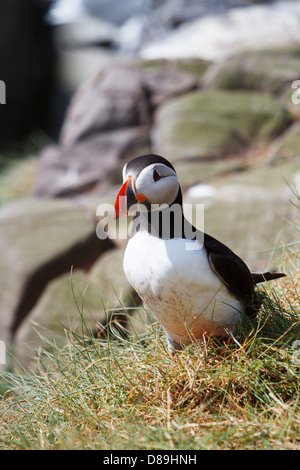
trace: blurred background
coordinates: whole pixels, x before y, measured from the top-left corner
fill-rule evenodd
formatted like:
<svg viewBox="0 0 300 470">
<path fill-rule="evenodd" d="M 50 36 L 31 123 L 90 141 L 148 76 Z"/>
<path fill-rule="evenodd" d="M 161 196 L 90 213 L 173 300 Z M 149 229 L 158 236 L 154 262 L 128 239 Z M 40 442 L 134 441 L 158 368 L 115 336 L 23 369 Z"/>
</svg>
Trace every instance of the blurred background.
<svg viewBox="0 0 300 470">
<path fill-rule="evenodd" d="M 5 97 L 0 99 L 0 128 L 0 339 L 14 344 L 14 354 L 28 367 L 34 355 L 27 345 L 38 346 L 41 339 L 34 329 L 40 329 L 42 335 L 65 342 L 61 324 L 72 327 L 79 321 L 74 296 L 84 303 L 84 311 L 92 327 L 105 320 L 105 313 L 121 306 L 129 309 L 140 303 L 124 277 L 122 266 L 124 240 L 98 240 L 96 209 L 100 203 L 113 203 L 122 179 L 122 166 L 135 156 L 151 152 L 163 155 L 175 165 L 184 193 L 184 203 L 205 203 L 205 231 L 226 243 L 245 260 L 253 271 L 280 267 L 292 272 L 298 269 L 299 238 L 300 136 L 300 13 L 300 0 L 97 0 L 0 0 L 0 78 L 5 84 Z"/>
</svg>

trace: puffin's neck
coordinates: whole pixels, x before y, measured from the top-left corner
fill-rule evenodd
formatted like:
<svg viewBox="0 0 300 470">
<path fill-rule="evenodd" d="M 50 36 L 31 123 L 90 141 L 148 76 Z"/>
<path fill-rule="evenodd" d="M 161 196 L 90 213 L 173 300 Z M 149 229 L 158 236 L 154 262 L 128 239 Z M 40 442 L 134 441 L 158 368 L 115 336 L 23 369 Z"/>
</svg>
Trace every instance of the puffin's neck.
<svg viewBox="0 0 300 470">
<path fill-rule="evenodd" d="M 171 206 L 163 205 L 155 210 L 146 212 L 137 212 L 133 219 L 133 223 L 131 237 L 135 235 L 138 232 L 149 232 L 152 236 L 163 239 L 186 238 L 184 228 L 185 228 L 186 220 L 183 213 L 182 202 L 182 196 L 180 188 L 178 194 Z"/>
</svg>

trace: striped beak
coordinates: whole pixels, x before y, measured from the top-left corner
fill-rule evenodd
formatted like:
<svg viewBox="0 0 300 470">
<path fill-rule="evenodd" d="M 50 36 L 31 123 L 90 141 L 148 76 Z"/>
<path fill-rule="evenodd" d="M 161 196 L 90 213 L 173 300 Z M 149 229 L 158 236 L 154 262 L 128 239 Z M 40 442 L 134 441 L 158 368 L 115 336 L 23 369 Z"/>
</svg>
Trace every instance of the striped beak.
<svg viewBox="0 0 300 470">
<path fill-rule="evenodd" d="M 118 219 L 123 216 L 129 214 L 129 210 L 132 205 L 136 205 L 137 201 L 137 198 L 135 194 L 134 181 L 130 175 L 123 184 L 118 193 L 115 204 L 115 219 Z"/>
</svg>

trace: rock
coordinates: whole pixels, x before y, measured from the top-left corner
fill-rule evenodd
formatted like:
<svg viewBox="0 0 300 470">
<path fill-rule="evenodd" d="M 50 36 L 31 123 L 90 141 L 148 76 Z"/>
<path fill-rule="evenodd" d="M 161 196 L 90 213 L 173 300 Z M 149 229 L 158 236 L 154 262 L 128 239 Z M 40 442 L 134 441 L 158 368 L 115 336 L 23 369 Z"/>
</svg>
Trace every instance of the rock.
<svg viewBox="0 0 300 470">
<path fill-rule="evenodd" d="M 230 174 L 234 173 L 242 168 L 243 164 L 240 160 L 232 159 L 228 160 L 224 159 L 208 161 L 200 159 L 189 161 L 180 160 L 176 165 L 176 171 L 181 187 L 184 191 L 194 185 L 201 184 L 208 184 L 213 181 L 226 178 Z"/>
<path fill-rule="evenodd" d="M 105 252 L 94 265 L 89 273 L 79 270 L 67 273 L 50 282 L 39 300 L 17 332 L 14 342 L 16 359 L 25 367 L 33 366 L 36 361 L 36 355 L 33 351 L 42 348 L 46 350 L 51 349 L 53 343 L 62 348 L 67 342 L 68 336 L 71 341 L 74 334 L 96 337 L 105 329 L 100 326 L 105 326 L 115 313 L 122 326 L 128 329 L 127 315 L 131 313 L 131 309 L 140 304 L 140 299 L 127 281 L 122 268 L 124 249 L 112 249 Z"/>
<path fill-rule="evenodd" d="M 41 151 L 34 191 L 35 195 L 44 197 L 63 196 L 70 196 L 95 190 L 101 185 L 103 192 L 117 171 L 120 182 L 123 164 L 134 157 L 149 151 L 150 145 L 148 129 L 144 127 L 137 127 L 109 131 L 93 135 L 70 147 L 49 147 Z"/>
<path fill-rule="evenodd" d="M 105 190 L 107 181 L 110 177 L 114 178 L 117 172 L 120 178 L 123 164 L 136 156 L 150 151 L 150 132 L 148 126 L 150 122 L 149 91 L 146 87 L 142 72 L 135 65 L 119 64 L 108 67 L 81 86 L 74 96 L 67 113 L 61 133 L 60 145 L 44 149 L 40 155 L 40 163 L 35 186 L 35 194 L 39 196 L 68 196 L 98 190 L 99 184 Z M 181 89 L 186 89 L 186 81 L 184 85 L 180 84 Z M 188 80 L 186 74 L 181 74 L 185 80 Z M 189 83 L 195 81 L 189 77 Z M 154 87 L 158 88 L 157 83 Z"/>
<path fill-rule="evenodd" d="M 189 74 L 189 76 L 193 76 L 197 83 L 201 81 L 208 69 L 212 64 L 212 62 L 205 60 L 197 58 L 192 58 L 169 60 L 165 59 L 147 60 L 140 60 L 136 63 L 143 71 L 164 70 L 169 69 L 174 72 L 175 70 L 179 72 L 183 72 Z"/>
<path fill-rule="evenodd" d="M 300 158 L 300 123 L 296 122 L 281 136 L 273 142 L 270 148 L 269 155 L 272 160 L 282 159 L 287 160 L 294 161 Z"/>
<path fill-rule="evenodd" d="M 99 289 L 90 284 L 87 274 L 81 270 L 77 270 L 60 276 L 50 282 L 35 306 L 31 311 L 26 320 L 20 327 L 17 332 L 14 339 L 14 355 L 18 362 L 24 367 L 32 367 L 36 366 L 37 356 L 37 351 L 42 348 L 45 351 L 53 349 L 54 345 L 61 347 L 66 345 L 68 338 L 72 341 L 74 334 L 87 335 L 96 335 L 97 329 L 97 321 L 105 319 L 99 314 L 102 310 L 101 299 Z"/>
<path fill-rule="evenodd" d="M 108 67 L 82 85 L 75 94 L 69 107 L 66 116 L 64 124 L 62 128 L 60 142 L 63 147 L 70 147 L 79 141 L 108 130 L 141 126 L 149 124 L 149 114 L 147 96 L 142 83 L 142 76 L 138 68 L 127 64 L 119 64 Z"/>
<path fill-rule="evenodd" d="M 32 193 L 33 186 L 35 182 L 37 170 L 37 157 L 30 157 L 14 160 L 7 165 L 7 167 L 2 168 L 0 172 L 0 208 L 3 203 L 6 203 L 10 200 L 17 199 L 28 196 Z"/>
<path fill-rule="evenodd" d="M 198 58 L 195 58 L 191 57 L 193 58 L 179 59 L 174 61 L 178 69 L 187 72 L 195 77 L 198 81 L 202 83 L 203 78 L 205 74 L 211 65 L 210 61 Z"/>
<path fill-rule="evenodd" d="M 102 298 L 104 309 L 114 309 L 122 307 L 126 308 L 135 307 L 141 303 L 139 296 L 130 285 L 125 276 L 123 269 L 123 260 L 125 248 L 112 249 L 103 254 L 94 265 L 89 274 L 91 282 L 105 293 Z"/>
<path fill-rule="evenodd" d="M 0 211 L 0 224 L 1 228 L 0 237 L 1 254 L 0 265 L 0 313 L 0 340 L 8 341 L 14 335 L 23 320 L 34 306 L 49 281 L 65 272 L 70 272 L 71 267 L 89 269 L 102 252 L 113 246 L 113 242 L 109 240 L 99 240 L 96 235 L 95 228 L 96 223 L 73 202 L 57 200 L 39 200 L 28 198 L 8 205 Z"/>
<path fill-rule="evenodd" d="M 254 271 L 277 269 L 288 270 L 289 256 L 295 250 L 294 246 L 295 242 L 296 224 L 299 217 L 298 201 L 290 188 L 295 188 L 299 193 L 300 185 L 300 178 L 299 161 L 281 161 L 277 160 L 270 165 L 262 164 L 237 172 L 233 172 L 222 178 L 213 178 L 210 182 L 214 191 L 211 199 L 191 198 L 188 191 L 184 199 L 185 203 L 204 204 L 204 231 L 219 239 L 236 252 L 248 265 Z M 292 257 L 292 272 L 299 264 L 296 259 Z M 291 243 L 291 251 L 289 252 L 289 243 Z"/>
<path fill-rule="evenodd" d="M 190 91 L 197 87 L 198 81 L 193 75 L 185 71 L 181 71 L 174 65 L 166 63 L 164 66 L 160 67 L 146 68 L 143 72 L 143 82 L 149 92 L 152 106 L 158 106 L 164 101 L 174 96 L 181 95 Z"/>
<path fill-rule="evenodd" d="M 60 145 L 46 148 L 41 152 L 34 193 L 38 196 L 70 196 L 95 191 L 103 193 L 118 174 L 118 181 L 121 182 L 122 167 L 129 160 L 139 155 L 151 152 L 150 129 L 153 109 L 169 98 L 190 92 L 198 86 L 199 81 L 193 74 L 177 68 L 176 64 L 164 63 L 154 67 L 140 67 L 136 65 L 121 64 L 108 67 L 104 71 L 85 83 L 75 94 L 66 116 L 61 135 Z"/>
<path fill-rule="evenodd" d="M 155 117 L 155 128 L 153 133 L 154 147 L 155 152 L 164 155 L 174 163 L 182 159 L 223 157 L 229 155 L 235 155 L 241 153 L 251 145 L 263 144 L 285 130 L 292 120 L 291 116 L 287 110 L 276 100 L 268 95 L 251 92 L 232 92 L 218 90 L 208 92 L 196 91 L 164 103 L 158 110 Z"/>
<path fill-rule="evenodd" d="M 251 51 L 233 56 L 224 61 L 215 64 L 208 70 L 203 79 L 204 88 L 215 89 L 223 89 L 233 90 L 244 89 L 261 91 L 279 95 L 286 87 L 290 88 L 293 81 L 299 78 L 300 74 L 300 69 L 299 56 L 300 52 L 299 47 L 283 48 L 260 51 Z"/>
</svg>

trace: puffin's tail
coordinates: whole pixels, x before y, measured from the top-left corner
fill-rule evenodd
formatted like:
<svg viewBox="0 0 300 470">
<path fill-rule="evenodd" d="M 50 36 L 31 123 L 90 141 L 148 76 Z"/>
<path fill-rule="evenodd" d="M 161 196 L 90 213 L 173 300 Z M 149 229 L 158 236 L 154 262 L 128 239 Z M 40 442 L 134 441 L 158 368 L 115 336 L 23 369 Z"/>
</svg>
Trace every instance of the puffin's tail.
<svg viewBox="0 0 300 470">
<path fill-rule="evenodd" d="M 259 283 L 276 279 L 281 278 L 286 276 L 286 274 L 282 273 L 270 272 L 266 272 L 264 273 L 251 273 L 254 284 L 258 284 Z"/>
</svg>

